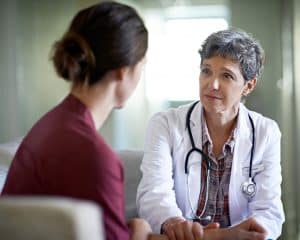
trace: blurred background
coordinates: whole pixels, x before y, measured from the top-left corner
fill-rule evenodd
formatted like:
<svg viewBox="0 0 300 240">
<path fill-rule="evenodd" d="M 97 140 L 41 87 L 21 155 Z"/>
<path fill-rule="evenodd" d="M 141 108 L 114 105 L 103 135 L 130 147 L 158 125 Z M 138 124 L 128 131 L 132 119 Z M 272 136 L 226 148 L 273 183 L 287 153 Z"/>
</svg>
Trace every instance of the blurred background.
<svg viewBox="0 0 300 240">
<path fill-rule="evenodd" d="M 122 2 L 135 7 L 145 20 L 150 36 L 146 68 L 139 85 L 133 96 L 128 102 L 125 109 L 114 111 L 100 131 L 109 143 L 116 149 L 142 149 L 148 120 L 153 113 L 194 100 L 198 99 L 198 79 L 200 67 L 199 49 L 203 40 L 212 32 L 233 26 L 244 29 L 260 41 L 266 52 L 266 63 L 264 72 L 255 91 L 248 98 L 246 104 L 249 108 L 259 112 L 277 121 L 282 132 L 283 199 L 286 216 L 282 240 L 300 240 L 300 170 L 300 59 L 300 1 L 295 0 L 130 0 Z M 98 1 L 89 0 L 1 0 L 0 17 L 0 143 L 4 143 L 25 135 L 31 127 L 41 116 L 64 98 L 69 88 L 68 84 L 56 76 L 50 60 L 50 51 L 54 42 L 62 36 L 74 14 L 80 9 Z"/>
</svg>

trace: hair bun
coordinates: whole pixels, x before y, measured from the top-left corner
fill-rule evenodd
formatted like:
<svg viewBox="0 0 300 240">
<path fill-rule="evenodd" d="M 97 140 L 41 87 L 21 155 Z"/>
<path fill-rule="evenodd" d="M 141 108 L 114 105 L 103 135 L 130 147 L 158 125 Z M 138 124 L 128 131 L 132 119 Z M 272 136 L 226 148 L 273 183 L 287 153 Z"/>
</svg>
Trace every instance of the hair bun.
<svg viewBox="0 0 300 240">
<path fill-rule="evenodd" d="M 85 39 L 73 32 L 69 32 L 59 41 L 54 44 L 53 48 L 53 52 L 52 59 L 54 63 L 55 68 L 58 75 L 68 81 L 71 81 L 75 83 L 82 83 L 87 77 L 91 75 L 95 65 L 95 58 L 93 53 Z"/>
</svg>

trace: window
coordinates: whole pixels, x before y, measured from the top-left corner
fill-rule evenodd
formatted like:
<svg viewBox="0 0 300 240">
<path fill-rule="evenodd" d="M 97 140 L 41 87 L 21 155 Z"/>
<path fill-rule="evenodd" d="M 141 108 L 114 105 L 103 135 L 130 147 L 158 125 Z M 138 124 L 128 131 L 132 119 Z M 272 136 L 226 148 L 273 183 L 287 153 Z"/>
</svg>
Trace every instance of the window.
<svg viewBox="0 0 300 240">
<path fill-rule="evenodd" d="M 182 13 L 179 18 L 173 17 L 171 18 L 159 19 L 158 15 L 153 14 L 146 18 L 150 34 L 149 43 L 148 60 L 145 77 L 146 81 L 146 96 L 149 101 L 186 101 L 198 99 L 198 81 L 200 70 L 200 56 L 198 52 L 202 43 L 209 34 L 216 31 L 228 28 L 228 22 L 225 16 L 209 16 L 206 10 L 205 17 L 196 17 L 192 15 L 192 18 L 182 18 Z M 203 9 L 197 13 L 204 12 Z M 187 12 L 185 13 L 190 17 Z"/>
</svg>

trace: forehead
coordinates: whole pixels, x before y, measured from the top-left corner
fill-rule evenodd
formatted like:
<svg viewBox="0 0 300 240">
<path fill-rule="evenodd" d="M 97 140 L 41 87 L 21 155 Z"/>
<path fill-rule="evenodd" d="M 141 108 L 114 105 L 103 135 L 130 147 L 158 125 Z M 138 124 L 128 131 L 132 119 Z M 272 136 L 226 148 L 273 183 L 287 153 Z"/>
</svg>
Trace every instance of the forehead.
<svg viewBox="0 0 300 240">
<path fill-rule="evenodd" d="M 201 66 L 207 66 L 217 68 L 223 68 L 236 71 L 240 71 L 240 65 L 238 61 L 231 59 L 233 58 L 218 56 L 214 56 L 209 58 L 203 59 L 202 63 L 201 61 Z"/>
</svg>

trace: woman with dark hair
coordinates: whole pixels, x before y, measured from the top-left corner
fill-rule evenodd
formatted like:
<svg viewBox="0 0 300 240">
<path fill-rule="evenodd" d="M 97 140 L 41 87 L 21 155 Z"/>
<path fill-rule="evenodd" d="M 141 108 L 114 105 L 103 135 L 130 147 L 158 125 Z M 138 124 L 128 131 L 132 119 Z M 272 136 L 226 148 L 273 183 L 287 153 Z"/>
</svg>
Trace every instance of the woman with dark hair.
<svg viewBox="0 0 300 240">
<path fill-rule="evenodd" d="M 128 6 L 113 2 L 104 2 L 82 10 L 75 16 L 65 34 L 53 47 L 52 59 L 58 75 L 71 83 L 71 89 L 69 95 L 53 109 L 44 115 L 32 128 L 22 142 L 11 165 L 2 194 L 3 195 L 33 195 L 62 196 L 93 201 L 100 205 L 103 211 L 104 224 L 106 239 L 114 240 L 119 239 L 145 239 L 151 230 L 143 220 L 134 220 L 129 223 L 130 230 L 125 222 L 124 209 L 124 197 L 123 186 L 124 180 L 123 167 L 116 154 L 107 144 L 97 131 L 103 124 L 112 109 L 122 107 L 137 85 L 143 68 L 148 41 L 148 33 L 142 20 L 135 10 Z"/>
<path fill-rule="evenodd" d="M 199 89 L 200 101 L 156 114 L 150 121 L 145 144 L 145 152 L 141 168 L 143 175 L 137 194 L 137 202 L 139 215 L 147 220 L 155 232 L 163 231 L 170 239 L 181 239 L 182 232 L 186 231 L 186 221 L 196 221 L 204 225 L 215 222 L 220 224 L 220 231 L 231 228 L 238 223 L 252 219 L 260 224 L 266 231 L 268 239 L 276 239 L 281 234 L 281 230 L 284 219 L 284 214 L 281 200 L 280 131 L 276 122 L 246 108 L 241 100 L 253 91 L 262 72 L 264 61 L 264 51 L 258 42 L 246 33 L 240 30 L 230 29 L 211 34 L 204 42 L 200 51 L 201 59 L 200 66 Z M 235 239 L 239 237 L 236 233 L 228 239 Z"/>
</svg>

